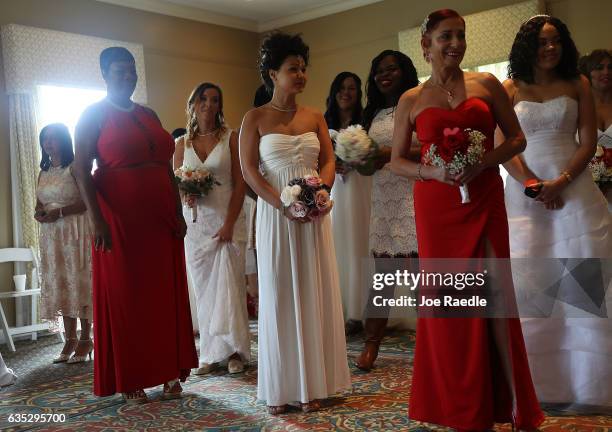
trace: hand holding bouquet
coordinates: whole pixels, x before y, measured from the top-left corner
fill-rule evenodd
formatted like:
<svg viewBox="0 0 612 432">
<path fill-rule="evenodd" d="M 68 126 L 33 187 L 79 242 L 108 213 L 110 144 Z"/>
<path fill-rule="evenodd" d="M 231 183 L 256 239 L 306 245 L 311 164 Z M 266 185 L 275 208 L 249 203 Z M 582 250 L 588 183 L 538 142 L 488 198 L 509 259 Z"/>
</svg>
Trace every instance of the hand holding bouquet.
<svg viewBox="0 0 612 432">
<path fill-rule="evenodd" d="M 290 218 L 300 220 L 305 222 L 314 220 L 325 215 L 331 210 L 333 203 L 330 198 L 329 187 L 323 184 L 321 179 L 316 176 L 308 175 L 302 178 L 296 178 L 290 181 L 288 185 L 282 190 L 280 198 L 286 212 Z"/>
<path fill-rule="evenodd" d="M 612 148 L 607 148 L 599 144 L 598 143 L 596 153 L 588 165 L 592 175 L 593 179 L 600 187 L 609 182 L 612 182 Z"/>
<path fill-rule="evenodd" d="M 353 125 L 333 134 L 332 139 L 335 144 L 335 155 L 344 163 L 355 169 L 362 175 L 370 176 L 376 171 L 375 163 L 378 147 L 363 128 L 361 125 Z"/>
<path fill-rule="evenodd" d="M 443 131 L 443 141 L 438 145 L 432 144 L 425 154 L 423 160 L 424 164 L 445 168 L 451 175 L 455 176 L 460 174 L 469 167 L 476 165 L 482 162 L 482 158 L 485 152 L 483 144 L 487 137 L 479 130 L 467 129 L 462 130 L 456 126 L 455 128 L 445 128 Z M 462 184 L 460 188 L 462 199 L 462 203 L 470 203 L 469 193 L 466 185 Z"/>
<path fill-rule="evenodd" d="M 195 168 L 184 165 L 174 171 L 179 190 L 185 194 L 200 197 L 207 195 L 215 185 L 220 185 L 220 183 L 216 181 L 212 173 L 203 168 Z M 196 223 L 197 217 L 197 206 L 191 206 L 192 212 L 192 222 Z"/>
</svg>

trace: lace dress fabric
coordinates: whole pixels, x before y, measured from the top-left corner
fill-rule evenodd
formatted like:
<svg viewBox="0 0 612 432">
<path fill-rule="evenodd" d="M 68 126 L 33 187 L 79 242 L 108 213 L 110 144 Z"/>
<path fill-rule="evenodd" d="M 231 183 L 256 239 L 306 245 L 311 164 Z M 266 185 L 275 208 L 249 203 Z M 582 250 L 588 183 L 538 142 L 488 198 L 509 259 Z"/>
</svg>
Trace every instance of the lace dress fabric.
<svg viewBox="0 0 612 432">
<path fill-rule="evenodd" d="M 246 220 L 244 212 L 240 214 L 234 226 L 232 243 L 220 243 L 218 239 L 213 237 L 224 224 L 232 192 L 231 153 L 229 142 L 231 132 L 229 128 L 205 160 L 201 162 L 192 145 L 185 145 L 184 164 L 192 167 L 203 168 L 211 172 L 220 184 L 213 187 L 208 195 L 197 200 L 197 219 L 195 223 L 191 220 L 191 209 L 184 205 L 183 212 L 188 228 L 185 242 L 186 262 L 195 296 L 200 338 L 200 365 L 224 361 L 232 354 L 239 353 L 244 361 L 250 361 L 250 340 L 246 302 L 245 270 Z"/>
<path fill-rule="evenodd" d="M 369 241 L 370 251 L 377 255 L 400 255 L 407 256 L 418 250 L 416 233 L 413 192 L 414 181 L 397 175 L 392 172 L 389 163 L 373 175 Z M 395 107 L 391 107 L 378 112 L 371 125 L 369 135 L 380 146 L 392 147 L 393 124 L 394 120 L 393 115 Z"/>
<path fill-rule="evenodd" d="M 41 281 L 41 319 L 54 320 L 58 315 L 88 319 L 92 318 L 91 246 L 89 235 L 89 221 L 86 213 L 75 215 L 67 215 L 51 223 L 42 223 L 40 227 Z M 77 185 L 71 173 L 71 166 L 65 167 L 50 167 L 48 171 L 42 171 L 38 182 L 37 197 L 47 211 L 74 204 L 81 199 Z"/>
</svg>

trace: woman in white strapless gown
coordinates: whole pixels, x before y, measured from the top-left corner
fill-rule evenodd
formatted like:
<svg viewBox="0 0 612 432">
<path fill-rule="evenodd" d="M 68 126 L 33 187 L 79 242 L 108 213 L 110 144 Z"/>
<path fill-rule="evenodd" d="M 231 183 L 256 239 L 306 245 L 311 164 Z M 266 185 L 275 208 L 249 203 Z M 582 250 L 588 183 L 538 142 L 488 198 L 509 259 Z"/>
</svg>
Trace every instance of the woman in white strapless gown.
<svg viewBox="0 0 612 432">
<path fill-rule="evenodd" d="M 245 184 L 241 174 L 239 163 L 237 135 L 223 121 L 222 93 L 219 87 L 210 83 L 202 83 L 193 90 L 188 102 L 188 123 L 187 134 L 177 140 L 174 162 L 175 169 L 182 165 L 194 168 L 202 168 L 211 172 L 220 184 L 213 187 L 207 196 L 200 198 L 186 196 L 183 212 L 188 227 L 185 239 L 185 251 L 187 267 L 195 296 L 200 338 L 199 367 L 195 374 L 201 375 L 211 372 L 222 362 L 226 362 L 229 373 L 237 373 L 244 370 L 244 364 L 250 360 L 250 339 L 246 301 L 245 270 L 246 218 L 242 209 L 245 193 Z M 197 207 L 197 219 L 193 222 L 191 206 Z"/>
<path fill-rule="evenodd" d="M 525 275 L 532 274 L 535 266 L 546 266 L 548 261 L 533 258 L 612 258 L 612 223 L 606 202 L 586 167 L 594 152 L 595 138 L 595 112 L 588 81 L 577 74 L 576 63 L 577 53 L 564 24 L 556 18 L 538 15 L 522 26 L 510 55 L 510 79 L 504 85 L 514 103 L 516 113 L 527 140 L 526 151 L 504 165 L 511 175 L 507 180 L 505 192 L 510 234 L 511 258 L 531 258 L 513 262 L 516 290 L 534 289 L 543 293 L 547 286 L 530 286 L 535 280 Z M 585 311 L 556 299 L 549 318 L 522 317 L 522 325 L 533 381 L 540 401 L 551 403 L 574 403 L 599 406 L 612 406 L 612 320 Z M 523 182 L 530 178 L 542 181 L 544 186 L 535 200 L 525 196 Z M 524 63 L 528 46 L 537 63 L 527 68 Z M 608 311 L 612 308 L 612 291 L 608 290 L 604 303 Z M 530 32 L 532 40 L 541 42 L 531 47 L 528 42 Z M 579 143 L 574 139 L 578 129 Z"/>
<path fill-rule="evenodd" d="M 362 322 L 367 292 L 365 288 L 368 282 L 360 270 L 363 266 L 363 259 L 369 257 L 369 229 L 372 180 L 371 176 L 364 176 L 342 164 L 337 162 L 336 167 L 337 172 L 332 194 L 334 205 L 332 212 L 332 225 L 335 244 L 340 245 L 336 251 L 339 277 L 347 335 L 358 333 L 363 327 Z M 351 72 L 340 72 L 332 82 L 327 100 L 327 109 L 324 116 L 329 129 L 338 131 L 352 125 L 361 124 L 363 107 L 361 102 L 362 94 L 360 77 Z"/>
<path fill-rule="evenodd" d="M 258 399 L 265 401 L 271 414 L 285 413 L 288 404 L 298 401 L 305 412 L 318 409 L 319 400 L 351 387 L 346 350 L 342 307 L 330 217 L 326 215 L 312 222 L 292 218 L 282 205 L 280 193 L 290 180 L 307 175 L 317 175 L 329 186 L 333 185 L 335 174 L 334 153 L 325 121 L 321 113 L 312 109 L 296 105 L 295 96 L 303 90 L 306 80 L 305 72 L 308 59 L 308 48 L 299 37 L 276 32 L 262 42 L 260 72 L 267 86 L 275 89 L 271 102 L 248 112 L 243 121 L 240 136 L 240 157 L 245 179 L 258 196 L 256 228 L 259 284 L 258 370 Z"/>
</svg>

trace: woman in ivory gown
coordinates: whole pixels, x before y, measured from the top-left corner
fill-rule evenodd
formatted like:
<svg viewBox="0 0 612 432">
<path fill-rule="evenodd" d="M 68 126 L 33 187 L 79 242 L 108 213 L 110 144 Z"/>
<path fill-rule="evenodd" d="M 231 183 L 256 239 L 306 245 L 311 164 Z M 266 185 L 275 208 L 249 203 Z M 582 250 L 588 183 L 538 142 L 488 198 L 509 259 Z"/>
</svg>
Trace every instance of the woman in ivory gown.
<svg viewBox="0 0 612 432">
<path fill-rule="evenodd" d="M 336 158 L 336 179 L 332 193 L 334 204 L 332 212 L 332 223 L 335 244 L 343 245 L 336 250 L 339 277 L 346 323 L 345 328 L 347 336 L 363 330 L 362 322 L 365 302 L 364 295 L 364 284 L 368 283 L 363 278 L 363 273 L 359 269 L 363 266 L 362 259 L 369 257 L 368 242 L 372 177 L 361 175 Z M 352 125 L 361 124 L 362 112 L 362 95 L 360 78 L 352 72 L 340 72 L 332 82 L 327 100 L 327 109 L 324 115 L 329 129 L 338 131 Z"/>
<path fill-rule="evenodd" d="M 510 232 L 511 258 L 530 258 L 529 263 L 514 261 L 515 280 L 521 274 L 525 280 L 514 284 L 517 289 L 528 289 L 535 267 L 546 266 L 545 260 L 534 262 L 533 258 L 610 258 L 612 254 L 611 220 L 604 197 L 592 180 L 590 172 L 586 168 L 595 151 L 596 129 L 596 114 L 588 80 L 580 75 L 577 68 L 577 51 L 566 26 L 558 18 L 542 15 L 531 18 L 521 26 L 510 53 L 509 78 L 504 84 L 527 139 L 526 151 L 504 164 L 510 175 L 507 181 L 505 192 Z M 556 301 L 553 315 L 545 318 L 523 317 L 522 324 L 532 377 L 540 402 L 572 403 L 612 406 L 612 320 L 591 315 L 568 304 Z M 530 179 L 541 180 L 543 187 L 535 199 L 525 196 L 523 183 Z M 609 289 L 606 307 L 612 306 Z M 534 285 L 531 289 L 543 290 L 547 287 Z M 579 141 L 574 140 L 577 129 Z M 575 317 L 578 310 L 581 317 Z"/>
<path fill-rule="evenodd" d="M 191 195 L 184 196 L 185 203 L 183 210 L 188 227 L 185 242 L 186 261 L 195 293 L 200 337 L 200 351 L 198 375 L 210 373 L 222 362 L 227 361 L 227 368 L 230 373 L 242 372 L 250 357 L 250 339 L 246 303 L 245 270 L 246 220 L 242 209 L 245 195 L 245 185 L 240 168 L 237 134 L 227 127 L 224 121 L 222 91 L 216 84 L 202 83 L 192 91 L 187 104 L 187 133 L 176 141 L 174 160 L 174 170 L 182 165 L 209 170 L 220 184 L 214 186 L 207 196 L 199 198 Z M 197 220 L 193 221 L 190 210 L 197 205 Z"/>
<path fill-rule="evenodd" d="M 597 127 L 598 143 L 604 150 L 609 164 L 612 165 L 612 50 L 597 49 L 593 51 L 588 55 L 581 58 L 579 62 L 580 71 L 589 79 L 594 97 L 597 117 Z M 612 182 L 600 183 L 600 187 L 608 202 L 608 209 L 612 213 Z"/>
<path fill-rule="evenodd" d="M 244 117 L 240 133 L 240 157 L 245 179 L 258 196 L 256 225 L 259 289 L 258 399 L 265 401 L 271 414 L 285 413 L 288 403 L 299 402 L 305 412 L 319 408 L 319 400 L 351 387 L 347 358 L 341 299 L 330 216 L 325 215 L 313 222 L 293 218 L 282 205 L 279 194 L 291 179 L 317 174 L 328 187 L 333 186 L 335 174 L 334 154 L 327 126 L 321 112 L 296 104 L 296 96 L 304 90 L 309 50 L 300 37 L 277 32 L 263 40 L 260 52 L 260 73 L 268 88 L 274 87 L 273 97 L 269 103 L 248 112 Z"/>
</svg>

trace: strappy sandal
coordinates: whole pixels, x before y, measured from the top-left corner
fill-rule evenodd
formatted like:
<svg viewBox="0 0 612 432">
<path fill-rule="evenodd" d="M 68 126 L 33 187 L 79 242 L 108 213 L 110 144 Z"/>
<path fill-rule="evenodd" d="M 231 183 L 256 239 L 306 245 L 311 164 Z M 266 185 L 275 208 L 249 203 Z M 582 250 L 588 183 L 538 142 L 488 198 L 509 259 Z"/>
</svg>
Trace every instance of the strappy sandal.
<svg viewBox="0 0 612 432">
<path fill-rule="evenodd" d="M 320 410 L 321 409 L 321 405 L 320 401 L 316 400 L 313 400 L 307 403 L 300 403 L 300 407 L 301 407 L 303 413 L 308 413 Z"/>
<path fill-rule="evenodd" d="M 178 399 L 182 397 L 182 392 L 183 390 L 178 379 L 174 379 L 164 384 L 163 392 L 161 398 L 164 400 L 169 400 Z"/>
<path fill-rule="evenodd" d="M 143 404 L 148 402 L 148 398 L 144 390 L 141 389 L 133 392 L 122 393 L 126 404 L 132 405 L 136 405 Z"/>
<path fill-rule="evenodd" d="M 288 406 L 289 405 L 282 405 L 280 406 L 267 406 L 267 410 L 270 415 L 279 415 L 284 413 L 287 412 Z"/>
</svg>

